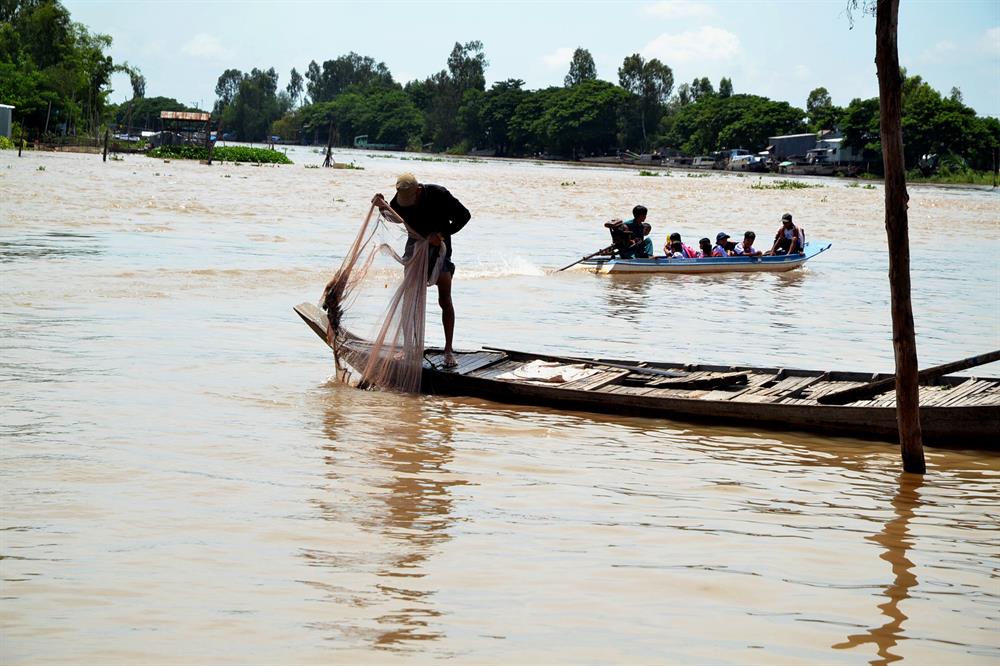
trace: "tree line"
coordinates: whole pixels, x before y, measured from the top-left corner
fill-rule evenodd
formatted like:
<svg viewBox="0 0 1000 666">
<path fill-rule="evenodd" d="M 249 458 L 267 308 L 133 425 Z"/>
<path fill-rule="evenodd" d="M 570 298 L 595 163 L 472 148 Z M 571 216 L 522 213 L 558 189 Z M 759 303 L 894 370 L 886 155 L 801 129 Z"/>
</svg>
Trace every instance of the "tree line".
<svg viewBox="0 0 1000 666">
<path fill-rule="evenodd" d="M 441 70 L 423 79 L 399 83 L 384 63 L 352 52 L 321 63 L 310 62 L 302 74 L 293 67 L 283 87 L 275 69 L 225 70 L 216 81 L 213 123 L 236 140 L 259 142 L 276 135 L 289 142 L 352 146 L 356 137 L 366 135 L 369 143 L 406 149 L 461 153 L 479 151 L 500 156 L 550 155 L 571 158 L 609 154 L 626 149 L 646 152 L 667 147 L 693 156 L 728 148 L 763 149 L 769 136 L 839 128 L 848 144 L 864 152 L 876 168 L 880 161 L 878 98 L 852 100 L 846 107 L 835 106 L 825 87 L 812 90 L 802 108 L 754 94 L 735 92 L 732 80 L 725 76 L 715 85 L 706 76 L 676 85 L 670 65 L 635 53 L 624 58 L 614 83 L 598 79 L 592 54 L 582 47 L 575 50 L 562 85 L 530 90 L 521 79 L 512 78 L 486 85 L 488 62 L 482 42 L 455 43 Z M 145 98 L 146 79 L 129 63 L 115 63 L 107 53 L 112 40 L 74 22 L 58 0 L 1 0 L 0 11 L 0 102 L 16 105 L 17 125 L 35 137 L 50 133 L 97 135 L 106 126 L 157 129 L 160 110 L 194 110 L 170 97 Z M 964 103 L 958 88 L 943 96 L 918 76 L 904 76 L 903 121 L 907 166 L 913 168 L 927 152 L 951 156 L 977 169 L 991 169 L 993 152 L 1000 143 L 1000 120 L 979 116 Z M 118 105 L 108 104 L 111 76 L 118 71 L 128 74 L 133 97 Z"/>
</svg>

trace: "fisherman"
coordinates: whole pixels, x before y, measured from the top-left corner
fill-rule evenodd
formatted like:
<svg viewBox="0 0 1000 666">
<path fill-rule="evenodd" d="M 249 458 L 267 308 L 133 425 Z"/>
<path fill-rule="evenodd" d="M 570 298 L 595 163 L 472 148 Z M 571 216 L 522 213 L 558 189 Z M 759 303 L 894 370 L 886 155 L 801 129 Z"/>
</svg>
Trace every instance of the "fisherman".
<svg viewBox="0 0 1000 666">
<path fill-rule="evenodd" d="M 444 247 L 444 263 L 437 280 L 438 302 L 442 312 L 442 322 L 445 336 L 444 363 L 445 367 L 453 367 L 457 365 L 453 349 L 455 314 L 451 293 L 455 265 L 452 261 L 452 236 L 460 231 L 472 217 L 468 209 L 443 186 L 419 183 L 413 173 L 403 173 L 396 179 L 396 195 L 387 203 L 382 193 L 376 193 L 371 202 L 382 211 L 391 208 L 414 230 L 429 242 L 431 246 L 429 265 L 433 266 Z M 416 239 L 408 238 L 404 257 L 411 255 Z"/>
<path fill-rule="evenodd" d="M 653 256 L 653 240 L 647 237 L 651 230 L 651 225 L 645 223 L 648 212 L 647 207 L 637 204 L 633 209 L 633 218 L 624 222 L 618 219 L 605 223 L 605 227 L 611 230 L 612 236 L 619 251 L 621 258 L 647 258 Z"/>
<path fill-rule="evenodd" d="M 767 254 L 773 255 L 800 254 L 804 253 L 804 233 L 799 226 L 795 226 L 791 213 L 785 213 L 782 217 L 782 225 L 776 233 L 773 246 Z"/>
</svg>

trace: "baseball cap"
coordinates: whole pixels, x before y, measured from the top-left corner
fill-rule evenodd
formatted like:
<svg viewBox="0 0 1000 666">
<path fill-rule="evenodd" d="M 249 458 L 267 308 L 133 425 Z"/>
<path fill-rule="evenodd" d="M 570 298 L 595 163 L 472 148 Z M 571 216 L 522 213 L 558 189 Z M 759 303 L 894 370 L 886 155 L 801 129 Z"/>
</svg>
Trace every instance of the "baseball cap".
<svg viewBox="0 0 1000 666">
<path fill-rule="evenodd" d="M 786 221 L 791 222 L 792 220 L 792 215 L 789 213 L 784 213 L 781 218 L 783 222 Z"/>
<path fill-rule="evenodd" d="M 412 173 L 407 172 L 402 174 L 397 178 L 395 186 L 397 192 L 396 199 L 398 204 L 405 207 L 413 205 L 416 201 L 419 183 L 416 178 Z"/>
<path fill-rule="evenodd" d="M 719 242 L 725 239 L 729 238 L 729 235 L 724 232 L 719 232 L 716 237 L 716 241 Z"/>
</svg>

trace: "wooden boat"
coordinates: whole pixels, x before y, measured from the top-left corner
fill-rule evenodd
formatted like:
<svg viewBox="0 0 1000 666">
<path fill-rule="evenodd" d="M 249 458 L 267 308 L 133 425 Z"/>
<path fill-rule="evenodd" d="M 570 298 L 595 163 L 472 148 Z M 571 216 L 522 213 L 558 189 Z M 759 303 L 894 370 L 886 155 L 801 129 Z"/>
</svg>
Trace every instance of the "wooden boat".
<svg viewBox="0 0 1000 666">
<path fill-rule="evenodd" d="M 738 425 L 758 424 L 764 428 L 811 431 L 829 435 L 842 434 L 898 442 L 894 390 L 890 387 L 883 392 L 842 405 L 822 404 L 823 396 L 866 385 L 875 380 L 891 379 L 890 375 L 847 372 L 670 363 L 650 363 L 608 359 L 579 359 L 492 348 L 456 353 L 458 367 L 444 369 L 442 349 L 426 350 L 421 391 L 430 394 L 477 397 L 501 402 L 575 410 Z M 944 447 L 1000 449 L 1000 378 L 976 378 L 941 376 L 920 385 L 921 423 L 925 443 Z M 305 302 L 294 309 L 325 343 L 328 323 L 325 314 L 314 305 Z M 354 337 L 340 351 L 342 360 L 356 368 L 364 365 L 368 343 Z M 536 369 L 563 374 L 562 381 L 544 378 Z"/>
<path fill-rule="evenodd" d="M 583 260 L 578 264 L 598 273 L 624 274 L 629 273 L 677 273 L 682 274 L 732 272 L 786 272 L 802 266 L 805 262 L 830 248 L 832 244 L 816 247 L 807 242 L 805 254 L 776 256 L 740 257 L 675 258 L 659 257 L 640 259 L 625 259 L 607 256 L 597 256 Z"/>
</svg>

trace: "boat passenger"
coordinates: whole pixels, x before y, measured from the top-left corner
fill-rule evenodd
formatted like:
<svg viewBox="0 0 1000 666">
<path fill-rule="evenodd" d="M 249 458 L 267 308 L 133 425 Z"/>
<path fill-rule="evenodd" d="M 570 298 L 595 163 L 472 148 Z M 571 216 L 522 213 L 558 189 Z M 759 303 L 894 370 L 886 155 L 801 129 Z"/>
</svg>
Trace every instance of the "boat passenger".
<svg viewBox="0 0 1000 666">
<path fill-rule="evenodd" d="M 734 255 L 739 256 L 759 256 L 763 253 L 752 246 L 755 240 L 755 232 L 751 231 L 746 231 L 742 242 L 737 243 L 734 249 Z"/>
<path fill-rule="evenodd" d="M 673 241 L 668 248 L 664 248 L 668 251 L 664 253 L 671 258 L 689 258 L 685 251 L 685 247 L 682 242 L 678 240 L 679 241 Z"/>
<path fill-rule="evenodd" d="M 775 255 L 800 254 L 804 254 L 804 233 L 799 226 L 795 226 L 791 213 L 785 213 L 782 217 L 782 225 L 776 233 L 774 243 L 768 254 Z"/>
<path fill-rule="evenodd" d="M 624 222 L 616 219 L 604 224 L 611 231 L 617 245 L 625 245 L 618 248 L 621 258 L 644 258 L 653 257 L 653 240 L 647 237 L 651 230 L 651 225 L 645 223 L 648 211 L 645 206 L 638 205 L 633 208 L 633 218 Z M 627 232 L 627 236 L 619 244 L 619 239 L 615 232 Z"/>
<path fill-rule="evenodd" d="M 697 257 L 712 257 L 712 245 L 710 239 L 706 237 L 700 239 L 699 244 L 699 249 L 696 254 Z"/>
<path fill-rule="evenodd" d="M 681 243 L 681 250 L 680 250 L 685 258 L 695 258 L 697 255 L 697 251 L 682 242 L 681 235 L 676 232 L 671 233 L 667 242 L 664 247 L 664 255 L 671 256 L 676 250 L 673 249 L 673 243 Z"/>
<path fill-rule="evenodd" d="M 716 245 L 712 250 L 711 257 L 726 257 L 730 256 L 727 246 L 727 242 L 730 236 L 724 232 L 718 232 L 716 239 Z"/>
</svg>

